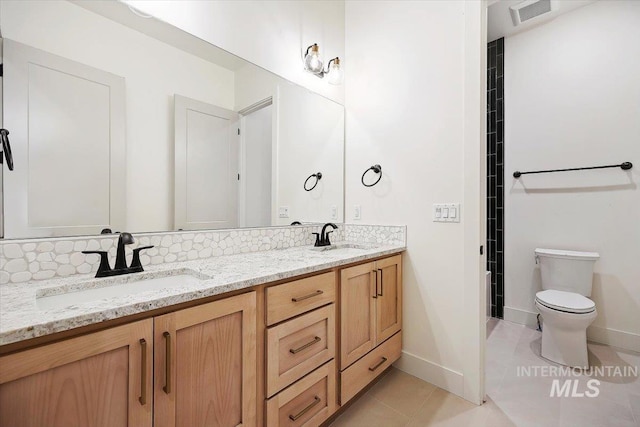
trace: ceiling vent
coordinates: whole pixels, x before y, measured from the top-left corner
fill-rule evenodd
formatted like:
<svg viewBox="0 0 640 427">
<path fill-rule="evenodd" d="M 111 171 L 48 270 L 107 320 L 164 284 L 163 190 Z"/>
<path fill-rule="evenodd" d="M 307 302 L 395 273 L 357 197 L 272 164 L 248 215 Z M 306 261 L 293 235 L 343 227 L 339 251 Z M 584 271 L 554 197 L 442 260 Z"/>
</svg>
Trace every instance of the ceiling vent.
<svg viewBox="0 0 640 427">
<path fill-rule="evenodd" d="M 518 4 L 509 8 L 514 26 L 517 26 L 538 16 L 546 14 L 556 9 L 555 1 L 551 0 L 529 0 Z"/>
</svg>

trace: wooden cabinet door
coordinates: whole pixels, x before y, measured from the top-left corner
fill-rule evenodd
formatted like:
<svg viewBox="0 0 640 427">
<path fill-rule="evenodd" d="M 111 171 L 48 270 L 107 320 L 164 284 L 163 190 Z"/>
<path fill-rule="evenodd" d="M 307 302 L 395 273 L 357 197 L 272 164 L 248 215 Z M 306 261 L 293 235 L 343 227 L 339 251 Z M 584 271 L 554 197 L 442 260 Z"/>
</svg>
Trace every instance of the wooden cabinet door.
<svg viewBox="0 0 640 427">
<path fill-rule="evenodd" d="M 340 370 L 344 369 L 375 347 L 376 342 L 375 331 L 376 292 L 375 281 L 376 272 L 374 263 L 359 265 L 341 270 L 341 281 L 340 285 L 341 299 L 341 324 L 340 328 L 341 334 L 341 351 Z"/>
<path fill-rule="evenodd" d="M 148 319 L 9 355 L 0 358 L 0 426 L 7 427 L 37 426 L 58 427 L 101 427 L 152 426 L 152 341 L 153 337 L 152 320 Z"/>
<path fill-rule="evenodd" d="M 257 410 L 256 394 L 257 390 L 256 367 L 256 291 L 182 310 L 154 318 L 155 347 L 154 352 L 154 427 L 186 427 L 197 426 L 218 427 L 255 426 Z"/>
<path fill-rule="evenodd" d="M 402 262 L 401 255 L 398 255 L 377 261 L 375 266 L 377 278 L 376 279 L 376 345 L 380 344 L 402 329 Z"/>
</svg>

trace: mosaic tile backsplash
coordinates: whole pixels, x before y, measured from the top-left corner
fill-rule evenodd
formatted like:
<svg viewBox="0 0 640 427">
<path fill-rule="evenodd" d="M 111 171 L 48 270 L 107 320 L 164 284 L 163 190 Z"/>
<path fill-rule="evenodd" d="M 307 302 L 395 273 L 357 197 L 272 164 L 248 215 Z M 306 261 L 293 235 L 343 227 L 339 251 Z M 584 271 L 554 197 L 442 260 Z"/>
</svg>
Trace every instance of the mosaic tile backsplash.
<svg viewBox="0 0 640 427">
<path fill-rule="evenodd" d="M 150 233 L 134 234 L 135 243 L 127 247 L 132 249 L 141 246 L 154 245 L 151 249 L 143 251 L 140 258 L 143 266 L 192 260 L 244 253 L 257 252 L 301 246 L 314 244 L 315 238 L 312 232 L 318 232 L 321 225 L 313 224 L 293 227 L 278 227 L 226 230 L 211 230 L 180 232 Z M 99 263 L 99 255 L 83 255 L 82 250 L 103 250 L 109 252 L 112 264 L 115 257 L 117 242 L 117 235 L 18 240 L 9 240 L 0 242 L 0 284 L 15 283 L 92 273 L 96 271 Z M 346 240 L 367 243 L 385 243 L 404 244 L 406 237 L 406 226 L 384 226 L 342 224 L 331 235 L 332 243 Z M 128 263 L 132 253 L 128 250 Z"/>
<path fill-rule="evenodd" d="M 344 240 L 348 241 L 364 243 L 381 244 L 397 244 L 406 245 L 406 227 L 404 226 L 362 225 L 354 224 L 344 224 Z"/>
</svg>

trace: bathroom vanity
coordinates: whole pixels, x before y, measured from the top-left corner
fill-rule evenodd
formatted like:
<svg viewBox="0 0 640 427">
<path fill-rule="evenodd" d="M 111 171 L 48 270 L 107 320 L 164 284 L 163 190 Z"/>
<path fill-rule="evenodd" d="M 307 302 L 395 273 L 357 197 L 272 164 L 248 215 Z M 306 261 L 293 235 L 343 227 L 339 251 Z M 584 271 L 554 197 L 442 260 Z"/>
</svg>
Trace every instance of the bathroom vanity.
<svg viewBox="0 0 640 427">
<path fill-rule="evenodd" d="M 310 90 L 259 67 L 162 20 L 144 14 L 124 2 L 0 2 L 3 43 L 3 127 L 10 129 L 16 168 L 2 177 L 4 204 L 0 208 L 0 427 L 29 425 L 134 426 L 215 425 L 236 426 L 321 425 L 400 357 L 402 320 L 402 253 L 406 246 L 406 227 L 344 224 L 344 111 L 339 90 Z M 117 256 L 115 247 L 116 233 L 128 229 L 136 235 L 135 244 L 122 232 Z M 314 232 L 320 232 L 318 243 L 338 242 L 330 248 L 312 248 Z M 124 243 L 138 251 L 135 263 L 125 259 Z M 99 269 L 97 255 L 117 261 L 113 270 L 105 261 Z M 317 225 L 329 221 L 343 225 L 334 231 Z M 115 276 L 120 273 L 144 268 L 144 272 Z"/>
<path fill-rule="evenodd" d="M 65 307 L 48 307 L 28 323 L 17 310 L 11 323 L 11 313 L 3 313 L 6 327 L 0 330 L 0 383 L 0 426 L 71 424 L 157 426 L 192 425 L 321 425 L 400 357 L 402 320 L 402 246 L 364 246 L 345 245 L 340 249 L 318 252 L 307 246 L 186 262 L 155 269 L 132 277 L 171 279 L 170 271 L 178 271 L 173 280 L 178 281 L 191 274 L 199 278 L 175 288 L 102 300 L 100 304 L 85 301 Z M 130 276 L 90 280 L 75 278 L 21 284 L 23 295 L 4 293 L 15 301 L 44 295 L 42 289 L 61 288 L 78 290 L 79 283 L 92 283 L 97 287 L 122 286 L 117 280 L 126 280 L 131 288 L 143 283 Z M 30 305 L 38 311 L 37 301 L 21 302 Z M 276 265 L 265 275 L 264 265 Z M 137 304 L 144 295 L 149 303 Z"/>
</svg>

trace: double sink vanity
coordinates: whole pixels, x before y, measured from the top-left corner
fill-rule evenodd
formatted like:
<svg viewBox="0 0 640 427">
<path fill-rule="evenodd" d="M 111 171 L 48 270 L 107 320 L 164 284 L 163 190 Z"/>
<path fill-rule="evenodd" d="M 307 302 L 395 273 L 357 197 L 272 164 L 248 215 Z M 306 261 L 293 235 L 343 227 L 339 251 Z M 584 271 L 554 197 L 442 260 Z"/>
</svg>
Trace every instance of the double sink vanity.
<svg viewBox="0 0 640 427">
<path fill-rule="evenodd" d="M 406 227 L 345 224 L 344 110 L 340 87 L 318 86 L 312 91 L 230 53 L 180 23 L 166 22 L 123 1 L 0 1 L 3 67 L 3 127 L 10 132 L 15 170 L 2 169 L 0 216 L 0 427 L 43 426 L 321 426 L 400 357 L 402 312 L 402 254 L 406 244 Z M 233 16 L 245 18 L 252 7 L 248 2 L 229 2 L 222 18 L 215 2 L 165 2 L 175 16 L 216 16 L 229 22 L 227 40 L 237 39 Z M 339 21 L 345 10 L 329 2 Z M 307 189 L 307 177 L 316 177 L 316 185 Z"/>
<path fill-rule="evenodd" d="M 0 426 L 69 425 L 77 421 L 86 426 L 172 426 L 177 425 L 320 426 L 400 357 L 402 318 L 402 243 L 385 244 L 342 241 L 326 247 L 301 246 L 150 266 L 143 272 L 95 279 L 87 275 L 2 285 L 0 304 Z"/>
</svg>

